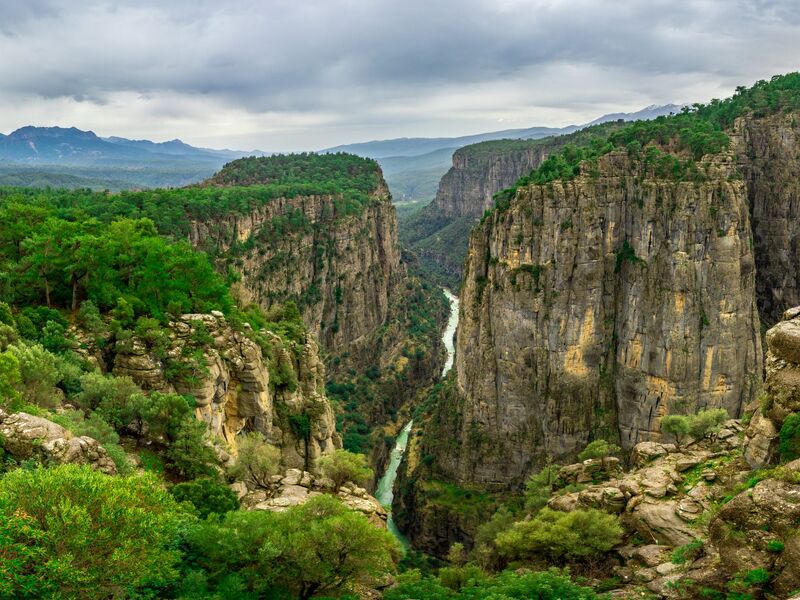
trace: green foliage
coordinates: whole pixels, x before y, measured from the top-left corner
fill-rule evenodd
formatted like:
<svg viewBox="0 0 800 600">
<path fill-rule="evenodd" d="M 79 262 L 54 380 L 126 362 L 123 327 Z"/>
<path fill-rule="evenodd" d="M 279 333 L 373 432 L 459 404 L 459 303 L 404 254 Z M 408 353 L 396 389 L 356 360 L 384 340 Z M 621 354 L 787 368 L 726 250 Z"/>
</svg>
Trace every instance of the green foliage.
<svg viewBox="0 0 800 600">
<path fill-rule="evenodd" d="M 0 481 L 0 574 L 0 598 L 76 597 L 100 599 L 135 596 L 139 590 L 169 583 L 177 577 L 176 567 L 179 555 L 172 545 L 180 524 L 185 518 L 176 504 L 153 476 L 109 477 L 84 466 L 65 465 L 48 469 L 18 469 L 5 474 Z"/>
<path fill-rule="evenodd" d="M 237 447 L 238 451 L 236 460 L 230 471 L 231 476 L 263 489 L 270 489 L 270 478 L 279 472 L 281 454 L 278 448 L 267 443 L 261 434 L 254 432 L 240 434 L 237 439 Z"/>
<path fill-rule="evenodd" d="M 584 461 L 590 459 L 602 459 L 616 454 L 622 451 L 620 447 L 603 439 L 598 439 L 589 443 L 584 450 L 580 452 L 578 456 L 579 460 Z"/>
<path fill-rule="evenodd" d="M 515 523 L 513 527 L 497 536 L 496 543 L 500 553 L 512 559 L 534 560 L 538 557 L 546 557 L 556 563 L 573 560 L 583 560 L 597 557 L 621 541 L 622 529 L 616 517 L 597 509 L 577 510 L 566 512 L 554 511 L 545 507 L 532 519 Z"/>
<path fill-rule="evenodd" d="M 630 244 L 627 239 L 623 241 L 623 247 L 615 252 L 615 273 L 619 273 L 626 262 L 633 265 L 642 264 L 646 264 L 646 261 L 636 256 L 634 248 Z"/>
<path fill-rule="evenodd" d="M 20 391 L 25 401 L 31 404 L 42 407 L 56 407 L 59 403 L 59 398 L 55 386 L 60 380 L 56 357 L 39 344 L 28 345 L 22 342 L 8 347 L 8 351 L 16 358 L 18 364 L 20 376 Z"/>
<path fill-rule="evenodd" d="M 591 588 L 580 586 L 572 581 L 567 573 L 554 569 L 544 572 L 523 572 L 505 571 L 493 577 L 480 577 L 476 571 L 471 578 L 461 582 L 458 592 L 445 586 L 439 578 L 432 577 L 420 578 L 418 573 L 407 573 L 399 577 L 399 584 L 387 590 L 384 595 L 385 600 L 405 600 L 412 598 L 419 600 L 482 600 L 486 599 L 555 600 L 594 600 L 599 598 Z"/>
<path fill-rule="evenodd" d="M 347 482 L 351 482 L 362 485 L 372 478 L 373 474 L 372 470 L 367 466 L 366 458 L 363 454 L 358 454 L 342 449 L 336 449 L 333 454 L 329 454 L 322 457 L 319 462 L 320 469 L 324 476 L 330 478 L 334 483 L 336 491 Z"/>
<path fill-rule="evenodd" d="M 186 543 L 189 562 L 207 574 L 201 581 L 206 593 L 231 585 L 233 578 L 241 591 L 258 597 L 287 597 L 306 599 L 315 595 L 336 594 L 356 582 L 371 577 L 380 577 L 392 571 L 394 562 L 400 554 L 398 544 L 388 531 L 376 528 L 364 516 L 347 508 L 336 498 L 324 495 L 310 500 L 305 504 L 280 513 L 265 511 L 231 512 L 222 517 L 211 517 L 188 533 Z"/>
<path fill-rule="evenodd" d="M 661 432 L 675 436 L 678 445 L 680 445 L 682 441 L 689 433 L 689 422 L 687 417 L 683 415 L 669 414 L 662 417 L 660 423 Z"/>
<path fill-rule="evenodd" d="M 112 426 L 103 419 L 100 413 L 93 412 L 86 416 L 80 410 L 64 410 L 58 413 L 50 413 L 46 415 L 48 419 L 61 425 L 78 436 L 87 436 L 93 438 L 104 447 L 114 462 L 119 472 L 125 474 L 129 472 L 131 468 L 125 453 L 119 443 L 119 436 Z"/>
<path fill-rule="evenodd" d="M 767 544 L 767 550 L 774 553 L 778 553 L 782 552 L 785 548 L 784 542 L 777 540 L 770 540 Z"/>
<path fill-rule="evenodd" d="M 716 432 L 729 417 L 726 409 L 704 409 L 693 415 L 665 415 L 661 420 L 661 431 L 674 436 L 679 446 L 687 435 L 697 440 L 704 439 Z"/>
<path fill-rule="evenodd" d="M 15 207 L 3 205 L 0 198 L 0 238 L 17 235 L 21 238 L 18 245 L 0 246 L 0 256 L 13 276 L 7 280 L 7 297 L 17 304 L 57 306 L 77 310 L 79 298 L 89 299 L 100 310 L 113 310 L 114 317 L 123 328 L 132 322 L 134 314 L 149 314 L 164 319 L 169 308 L 186 312 L 206 312 L 214 308 L 229 312 L 234 307 L 226 286 L 205 255 L 196 251 L 185 241 L 171 243 L 158 235 L 151 220 L 123 219 L 104 224 L 77 212 L 78 221 L 71 221 L 57 215 L 54 208 L 47 208 L 48 219 L 29 224 L 12 223 L 4 220 Z M 39 331 L 46 325 L 49 331 L 42 342 L 58 350 L 66 344 L 58 325 L 66 326 L 64 319 L 54 311 L 44 317 L 41 307 L 31 311 L 22 311 Z M 56 325 L 49 325 L 51 319 Z"/>
<path fill-rule="evenodd" d="M 695 439 L 702 439 L 707 437 L 719 430 L 723 423 L 730 418 L 725 409 L 720 408 L 718 409 L 710 409 L 699 411 L 697 414 L 689 416 L 689 434 Z"/>
<path fill-rule="evenodd" d="M 215 478 L 205 477 L 177 484 L 170 488 L 170 493 L 177 502 L 189 502 L 194 508 L 200 518 L 205 519 L 212 514 L 220 515 L 239 509 L 239 501 L 235 492 L 228 486 L 219 482 Z"/>
<path fill-rule="evenodd" d="M 201 477 L 207 477 L 215 475 L 216 455 L 213 449 L 206 440 L 206 424 L 196 419 L 191 415 L 181 421 L 163 453 L 169 467 L 180 476 L 190 479 Z"/>
<path fill-rule="evenodd" d="M 17 402 L 19 395 L 16 387 L 21 383 L 21 376 L 18 358 L 10 351 L 0 352 L 0 407 L 7 408 L 14 405 Z"/>
<path fill-rule="evenodd" d="M 696 560 L 702 554 L 704 543 L 702 539 L 697 539 L 684 545 L 675 548 L 671 554 L 671 560 L 674 564 L 681 565 Z"/>
<path fill-rule="evenodd" d="M 537 512 L 546 505 L 554 489 L 560 467 L 556 465 L 551 464 L 546 466 L 538 472 L 530 476 L 525 485 L 525 509 L 528 513 L 533 514 Z"/>
<path fill-rule="evenodd" d="M 503 505 L 494 513 L 490 519 L 479 526 L 474 537 L 474 545 L 471 555 L 472 559 L 485 569 L 496 571 L 502 566 L 502 559 L 498 551 L 495 541 L 498 534 L 510 528 L 518 518 L 507 506 Z"/>
<path fill-rule="evenodd" d="M 780 442 L 779 447 L 782 461 L 789 461 L 800 458 L 800 413 L 792 413 L 784 421 L 779 434 Z"/>
</svg>

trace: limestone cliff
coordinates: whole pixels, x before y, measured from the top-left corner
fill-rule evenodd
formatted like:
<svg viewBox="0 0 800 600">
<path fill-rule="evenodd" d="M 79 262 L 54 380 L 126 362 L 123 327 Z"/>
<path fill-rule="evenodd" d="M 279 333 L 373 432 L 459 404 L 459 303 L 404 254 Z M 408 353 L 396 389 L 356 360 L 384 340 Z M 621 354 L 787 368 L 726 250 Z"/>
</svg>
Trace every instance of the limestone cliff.
<svg viewBox="0 0 800 600">
<path fill-rule="evenodd" d="M 195 398 L 197 417 L 207 423 L 211 435 L 230 453 L 236 454 L 236 435 L 243 431 L 259 431 L 271 443 L 281 448 L 284 466 L 316 471 L 317 458 L 341 446 L 341 440 L 335 429 L 333 410 L 324 393 L 324 367 L 319 359 L 316 342 L 308 335 L 305 343 L 287 350 L 275 335 L 273 341 L 276 355 L 272 360 L 290 361 L 298 382 L 296 388 L 271 384 L 270 362 L 262 356 L 262 349 L 246 335 L 230 327 L 221 313 L 206 315 L 184 315 L 169 325 L 170 345 L 160 353 L 138 338 L 117 342 L 113 355 L 113 373 L 119 376 L 129 376 L 145 390 L 175 391 Z M 292 426 L 292 416 L 309 421 L 309 433 L 305 435 Z M 191 376 L 176 377 L 170 373 L 181 363 L 192 370 Z"/>
<path fill-rule="evenodd" d="M 400 259 L 395 211 L 383 180 L 372 193 L 370 201 L 356 214 L 343 214 L 335 196 L 315 195 L 279 198 L 246 214 L 230 214 L 221 219 L 192 222 L 189 238 L 194 245 L 227 256 L 226 264 L 235 268 L 242 276 L 238 288 L 242 302 L 255 302 L 266 310 L 275 303 L 296 300 L 306 323 L 325 349 L 331 352 L 348 351 L 353 359 L 363 364 L 371 359 L 369 337 L 388 319 L 390 298 L 406 274 Z"/>
<path fill-rule="evenodd" d="M 745 185 L 734 176 L 736 167 L 730 155 L 706 163 L 707 181 L 694 183 L 655 178 L 621 152 L 603 156 L 595 173 L 586 172 L 572 181 L 520 188 L 508 211 L 496 211 L 473 232 L 463 285 L 455 367 L 455 406 L 442 406 L 437 414 L 440 430 L 457 433 L 451 446 L 429 445 L 441 474 L 448 478 L 503 487 L 520 485 L 526 476 L 549 458 L 566 459 L 595 437 L 619 437 L 624 448 L 658 436 L 658 420 L 663 414 L 723 406 L 735 417 L 753 397 L 762 358 L 755 294 L 755 266 L 750 239 L 750 220 Z"/>
<path fill-rule="evenodd" d="M 494 195 L 501 190 L 512 187 L 518 179 L 534 170 L 552 153 L 571 143 L 584 143 L 588 140 L 600 137 L 622 125 L 612 121 L 567 135 L 534 140 L 499 140 L 483 142 L 458 149 L 453 155 L 451 168 L 441 179 L 435 198 L 430 204 L 401 222 L 401 241 L 420 255 L 421 259 L 432 272 L 440 276 L 443 283 L 457 289 L 463 270 L 470 230 L 483 213 L 494 206 Z"/>
<path fill-rule="evenodd" d="M 412 400 L 418 391 L 435 381 L 445 359 L 439 333 L 447 317 L 444 295 L 409 275 L 400 253 L 395 209 L 377 163 L 344 155 L 275 158 L 275 163 L 289 159 L 301 173 L 299 187 L 242 211 L 241 207 L 211 219 L 193 219 L 187 236 L 192 244 L 213 254 L 221 271 L 235 272 L 240 279 L 233 287 L 241 305 L 256 303 L 268 313 L 275 306 L 295 300 L 309 329 L 319 342 L 329 378 L 343 415 L 340 429 L 348 449 L 371 453 L 376 471 L 380 472 L 386 449 L 380 428 L 393 419 L 401 405 Z M 282 169 L 267 158 L 236 160 L 206 184 L 216 186 L 266 184 L 273 181 L 266 175 Z M 340 192 L 329 193 L 312 192 L 329 180 L 339 181 Z M 347 196 L 349 187 L 359 185 L 362 193 L 354 198 Z M 320 183 L 313 180 L 321 171 L 328 179 Z"/>
<path fill-rule="evenodd" d="M 750 205 L 757 276 L 757 292 L 761 317 L 767 327 L 780 321 L 783 311 L 800 303 L 800 264 L 797 259 L 800 234 L 800 130 L 797 113 L 783 113 L 762 118 L 742 117 L 735 122 L 731 137 L 741 172 L 744 176 Z"/>
</svg>

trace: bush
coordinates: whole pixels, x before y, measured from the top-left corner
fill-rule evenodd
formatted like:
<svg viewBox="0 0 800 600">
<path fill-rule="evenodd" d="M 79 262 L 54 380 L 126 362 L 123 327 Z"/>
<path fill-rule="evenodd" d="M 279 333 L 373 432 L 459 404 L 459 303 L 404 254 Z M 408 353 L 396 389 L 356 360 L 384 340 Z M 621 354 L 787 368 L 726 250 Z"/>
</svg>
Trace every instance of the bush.
<svg viewBox="0 0 800 600">
<path fill-rule="evenodd" d="M 530 477 L 526 483 L 524 497 L 525 495 L 525 510 L 532 514 L 537 512 L 546 505 L 553 491 L 556 480 L 558 476 L 559 468 L 557 465 L 548 465 L 540 471 Z"/>
<path fill-rule="evenodd" d="M 498 535 L 496 543 L 500 553 L 512 559 L 531 560 L 544 556 L 556 562 L 586 559 L 596 557 L 609 550 L 621 541 L 622 529 L 616 517 L 596 509 L 576 510 L 567 513 L 543 508 L 535 518 L 517 523 L 509 530 Z"/>
<path fill-rule="evenodd" d="M 444 586 L 440 579 L 432 577 L 420 578 L 417 573 L 405 574 L 398 577 L 398 585 L 386 590 L 384 596 L 385 600 L 406 600 L 410 598 L 430 600 L 482 600 L 490 598 L 494 599 L 545 600 L 595 600 L 599 597 L 591 588 L 580 586 L 571 580 L 568 574 L 555 569 L 544 572 L 523 572 L 505 571 L 493 577 L 475 578 L 456 592 Z"/>
<path fill-rule="evenodd" d="M 602 459 L 616 454 L 621 451 L 620 447 L 607 441 L 602 439 L 598 439 L 589 443 L 584 450 L 580 452 L 578 456 L 579 460 L 584 461 L 590 459 Z"/>
<path fill-rule="evenodd" d="M 244 481 L 253 486 L 265 489 L 270 489 L 270 478 L 279 473 L 281 453 L 278 448 L 267 443 L 261 434 L 253 432 L 240 435 L 237 439 L 238 454 L 235 462 L 230 470 L 230 474 L 237 479 Z"/>
<path fill-rule="evenodd" d="M 727 410 L 719 408 L 700 411 L 693 415 L 665 415 L 661 420 L 661 431 L 675 436 L 676 442 L 679 446 L 687 435 L 698 441 L 707 437 L 716 432 L 729 417 Z"/>
<path fill-rule="evenodd" d="M 393 564 L 399 555 L 399 545 L 388 531 L 374 527 L 363 515 L 346 507 L 337 499 L 327 494 L 280 513 L 265 511 L 234 511 L 198 524 L 187 536 L 186 547 L 190 560 L 205 570 L 207 574 L 200 597 L 215 597 L 210 591 L 216 591 L 219 597 L 240 597 L 277 598 L 295 598 L 306 599 L 316 595 L 334 594 L 361 581 L 373 581 L 377 577 L 383 578 L 395 568 Z M 223 596 L 219 588 L 231 584 L 234 579 L 239 591 L 235 595 Z"/>
<path fill-rule="evenodd" d="M 21 391 L 25 401 L 41 407 L 52 408 L 59 404 L 60 395 L 55 387 L 59 380 L 59 374 L 56 362 L 56 357 L 38 344 L 29 345 L 24 343 L 19 343 L 9 347 L 9 351 L 18 359 L 21 378 Z"/>
<path fill-rule="evenodd" d="M 786 418 L 781 428 L 779 436 L 780 440 L 779 447 L 782 461 L 791 461 L 800 458 L 800 413 L 793 413 Z"/>
<path fill-rule="evenodd" d="M 320 459 L 319 464 L 323 475 L 331 479 L 334 483 L 336 492 L 345 482 L 351 482 L 362 485 L 372 477 L 373 473 L 371 469 L 367 466 L 365 455 L 353 453 L 343 449 L 337 449 L 333 454 L 324 456 Z"/>
<path fill-rule="evenodd" d="M 179 502 L 189 502 L 195 509 L 202 519 L 206 519 L 211 514 L 217 514 L 221 515 L 239 508 L 239 501 L 235 492 L 228 486 L 220 483 L 212 478 L 202 478 L 191 481 L 177 484 L 170 489 L 171 495 Z"/>
<path fill-rule="evenodd" d="M 216 472 L 215 466 L 217 462 L 215 453 L 206 440 L 206 424 L 190 416 L 181 421 L 169 442 L 164 453 L 168 466 L 183 477 L 190 479 L 213 476 Z"/>
<path fill-rule="evenodd" d="M 173 543 L 180 524 L 186 517 L 154 476 L 112 477 L 95 471 L 87 466 L 63 465 L 54 468 L 20 469 L 9 472 L 0 479 L 0 578 L 0 597 L 12 598 L 74 597 L 97 599 L 116 597 L 138 597 L 137 590 L 161 585 L 176 580 L 179 555 Z"/>
<path fill-rule="evenodd" d="M 702 539 L 697 539 L 689 543 L 678 547 L 674 549 L 671 555 L 671 561 L 675 564 L 679 565 L 696 560 L 702 553 L 704 543 Z"/>
</svg>

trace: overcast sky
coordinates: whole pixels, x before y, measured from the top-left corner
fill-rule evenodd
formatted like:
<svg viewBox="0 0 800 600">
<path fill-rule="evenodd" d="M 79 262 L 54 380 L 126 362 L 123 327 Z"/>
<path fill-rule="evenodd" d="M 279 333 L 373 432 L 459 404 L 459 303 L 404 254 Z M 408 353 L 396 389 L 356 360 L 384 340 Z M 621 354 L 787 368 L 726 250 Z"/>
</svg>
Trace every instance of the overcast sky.
<svg viewBox="0 0 800 600">
<path fill-rule="evenodd" d="M 7 133 L 25 124 L 75 126 L 102 134 L 162 140 L 178 137 L 194 145 L 271 150 L 316 149 L 342 143 L 407 136 L 449 136 L 536 125 L 560 126 L 588 121 L 604 113 L 637 110 L 649 104 L 679 103 L 728 96 L 736 86 L 800 68 L 800 0 L 37 0 L 0 0 L 0 132 Z"/>
</svg>

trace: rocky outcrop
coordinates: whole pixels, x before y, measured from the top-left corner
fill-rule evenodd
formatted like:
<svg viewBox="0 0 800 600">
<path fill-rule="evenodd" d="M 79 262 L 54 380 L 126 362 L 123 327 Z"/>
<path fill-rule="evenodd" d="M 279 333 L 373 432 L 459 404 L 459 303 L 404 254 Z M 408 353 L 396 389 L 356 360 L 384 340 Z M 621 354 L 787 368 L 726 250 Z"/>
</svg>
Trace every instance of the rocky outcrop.
<svg viewBox="0 0 800 600">
<path fill-rule="evenodd" d="M 797 529 L 800 518 L 800 461 L 795 461 L 782 468 L 782 475 L 790 481 L 772 478 L 760 482 L 751 489 L 739 494 L 723 506 L 709 526 L 710 540 L 719 553 L 721 571 L 731 580 L 737 575 L 761 568 L 770 575 L 770 584 L 778 598 L 787 598 L 800 587 L 800 536 Z"/>
<path fill-rule="evenodd" d="M 44 463 L 89 465 L 95 470 L 111 475 L 116 474 L 117 470 L 115 464 L 105 449 L 94 439 L 87 436 L 76 436 L 63 427 L 47 419 L 22 412 L 10 414 L 0 410 L 0 449 L 18 461 L 34 459 Z"/>
<path fill-rule="evenodd" d="M 553 141 L 549 143 L 536 140 L 503 140 L 495 142 L 486 142 L 465 147 L 458 150 L 453 154 L 453 166 L 443 177 L 432 205 L 443 216 L 450 219 L 467 216 L 477 219 L 486 210 L 494 206 L 493 195 L 499 191 L 511 187 L 520 177 L 529 173 L 540 165 L 559 144 Z"/>
<path fill-rule="evenodd" d="M 226 266 L 233 266 L 241 275 L 241 282 L 236 286 L 242 303 L 254 302 L 267 310 L 276 303 L 295 300 L 302 311 L 304 321 L 325 349 L 333 353 L 348 351 L 352 363 L 367 364 L 374 358 L 370 345 L 371 335 L 388 320 L 390 299 L 405 276 L 398 245 L 396 216 L 388 189 L 382 179 L 368 202 L 358 211 L 346 211 L 335 196 L 313 195 L 274 199 L 247 214 L 231 214 L 213 221 L 193 221 L 189 237 L 193 245 L 227 256 Z"/>
<path fill-rule="evenodd" d="M 259 431 L 271 443 L 281 448 L 283 463 L 288 467 L 315 470 L 318 457 L 341 447 L 341 439 L 336 431 L 333 410 L 324 393 L 324 371 L 315 340 L 309 335 L 303 345 L 287 350 L 280 338 L 266 331 L 262 334 L 272 341 L 273 361 L 288 361 L 296 374 L 298 383 L 296 389 L 271 385 L 270 364 L 262 355 L 262 348 L 242 331 L 236 331 L 227 322 L 222 313 L 188 314 L 169 324 L 169 347 L 162 349 L 163 359 L 141 339 L 118 341 L 113 366 L 114 375 L 129 376 L 146 390 L 173 391 L 195 398 L 197 418 L 207 423 L 210 433 L 232 454 L 236 454 L 236 435 L 243 431 Z M 189 356 L 193 357 L 189 364 L 193 372 L 191 377 L 176 378 L 169 375 L 170 365 L 181 364 Z M 307 436 L 301 435 L 292 428 L 290 419 L 292 415 L 308 419 L 309 431 Z"/>
<path fill-rule="evenodd" d="M 270 489 L 248 489 L 241 483 L 237 484 L 241 502 L 245 508 L 253 510 L 268 510 L 278 512 L 303 504 L 310 499 L 321 494 L 334 494 L 348 507 L 364 515 L 375 525 L 385 528 L 388 514 L 384 507 L 364 489 L 352 483 L 348 483 L 335 490 L 333 481 L 324 477 L 316 476 L 309 472 L 296 469 L 288 469 L 284 475 L 273 476 Z"/>
<path fill-rule="evenodd" d="M 759 405 L 753 407 L 754 413 L 747 431 L 748 442 L 745 457 L 753 468 L 760 468 L 776 461 L 778 457 L 779 431 L 786 417 L 792 413 L 800 411 L 800 306 L 786 311 L 783 316 L 784 320 L 773 327 L 766 333 L 767 351 L 765 389 Z"/>
<path fill-rule="evenodd" d="M 596 437 L 619 438 L 624 449 L 659 436 L 659 417 L 670 412 L 690 413 L 702 408 L 723 407 L 734 417 L 754 398 L 762 359 L 748 201 L 744 183 L 737 179 L 733 155 L 723 155 L 702 164 L 707 177 L 701 184 L 656 178 L 624 153 L 615 152 L 602 157 L 594 171 L 587 170 L 572 181 L 522 187 L 507 210 L 494 212 L 472 233 L 461 298 L 453 390 L 449 402 L 440 403 L 426 439 L 426 453 L 435 456 L 435 472 L 447 479 L 503 488 L 516 487 L 549 459 L 566 460 Z"/>
</svg>

